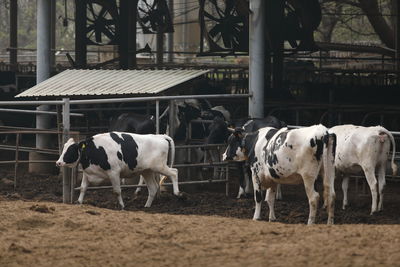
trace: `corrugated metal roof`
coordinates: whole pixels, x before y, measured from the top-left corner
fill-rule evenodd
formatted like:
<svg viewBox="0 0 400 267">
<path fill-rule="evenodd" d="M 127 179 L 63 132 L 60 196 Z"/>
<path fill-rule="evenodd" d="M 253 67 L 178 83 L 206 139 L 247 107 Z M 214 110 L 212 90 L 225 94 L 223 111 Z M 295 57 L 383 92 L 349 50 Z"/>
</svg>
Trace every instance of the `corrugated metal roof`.
<svg viewBox="0 0 400 267">
<path fill-rule="evenodd" d="M 63 96 L 80 96 L 111 95 L 156 94 L 187 81 L 191 80 L 210 71 L 208 70 L 66 70 L 58 74 L 17 95 L 16 97 L 47 97 L 52 96 L 56 97 Z"/>
</svg>

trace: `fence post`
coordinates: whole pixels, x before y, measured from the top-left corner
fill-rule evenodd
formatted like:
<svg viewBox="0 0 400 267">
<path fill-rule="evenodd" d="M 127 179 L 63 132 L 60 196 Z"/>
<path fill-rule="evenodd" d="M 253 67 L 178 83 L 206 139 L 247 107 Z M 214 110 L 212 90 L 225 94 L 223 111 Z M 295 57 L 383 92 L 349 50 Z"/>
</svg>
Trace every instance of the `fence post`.
<svg viewBox="0 0 400 267">
<path fill-rule="evenodd" d="M 71 182 L 71 169 L 67 167 L 63 167 L 62 173 L 63 175 L 63 203 L 72 203 Z M 68 140 L 70 133 L 69 135 L 70 127 L 70 102 L 69 98 L 63 98 L 63 112 L 62 116 L 63 120 L 63 141 L 64 143 Z"/>
<path fill-rule="evenodd" d="M 16 146 L 15 157 L 15 161 L 14 178 L 14 190 L 16 190 L 17 186 L 17 174 L 18 170 L 19 156 L 19 149 L 20 137 L 20 133 L 17 133 L 16 136 Z"/>
<path fill-rule="evenodd" d="M 159 100 L 156 100 L 156 134 L 159 134 L 160 132 L 159 114 Z"/>
<path fill-rule="evenodd" d="M 169 118 L 168 135 L 172 138 L 173 138 L 175 133 L 175 122 L 174 118 L 176 110 L 175 112 L 175 109 L 174 100 L 170 100 L 169 103 Z"/>
</svg>

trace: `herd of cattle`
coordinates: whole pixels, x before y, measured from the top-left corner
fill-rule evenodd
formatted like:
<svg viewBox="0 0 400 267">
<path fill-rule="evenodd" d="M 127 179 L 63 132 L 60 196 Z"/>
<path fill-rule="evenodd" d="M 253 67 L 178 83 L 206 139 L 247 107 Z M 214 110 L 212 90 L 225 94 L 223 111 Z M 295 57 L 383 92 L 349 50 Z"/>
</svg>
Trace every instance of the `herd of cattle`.
<svg viewBox="0 0 400 267">
<path fill-rule="evenodd" d="M 83 175 L 78 202 L 82 203 L 89 183 L 97 184 L 108 179 L 111 183 L 121 208 L 125 208 L 121 195 L 120 178 L 136 173 L 141 175 L 141 181 L 146 183 L 148 190 L 148 197 L 145 207 L 150 207 L 160 185 L 157 181 L 158 174 L 164 175 L 172 180 L 174 196 L 181 196 L 178 185 L 178 171 L 173 166 L 175 155 L 175 143 L 184 139 L 190 121 L 197 118 L 212 119 L 212 123 L 207 127 L 200 123 L 193 133 L 204 139 L 206 144 L 217 144 L 226 143 L 227 147 L 223 155 L 216 155 L 224 160 L 237 162 L 240 188 L 238 196 L 249 193 L 253 187 L 255 203 L 254 220 L 260 219 L 261 203 L 265 199 L 269 207 L 269 221 L 275 220 L 274 203 L 281 184 L 303 184 L 309 201 L 309 211 L 308 224 L 314 224 L 319 200 L 319 193 L 315 191 L 315 183 L 318 176 L 322 176 L 324 205 L 327 209 L 328 217 L 328 224 L 333 224 L 335 198 L 334 179 L 339 176 L 343 177 L 342 185 L 343 195 L 343 210 L 348 203 L 347 196 L 349 176 L 360 172 L 364 173 L 371 191 L 372 201 L 371 214 L 382 210 L 387 160 L 392 146 L 391 168 L 394 174 L 398 171 L 394 162 L 395 150 L 395 142 L 391 133 L 381 126 L 367 127 L 348 125 L 337 126 L 329 129 L 320 124 L 308 127 L 291 128 L 277 118 L 269 116 L 264 119 L 248 119 L 232 122 L 228 111 L 220 106 L 204 110 L 199 102 L 194 100 L 176 101 L 175 127 L 172 138 L 166 135 L 155 135 L 154 116 L 131 114 L 123 114 L 111 123 L 110 132 L 98 134 L 78 143 L 71 139 L 67 141 L 57 162 L 57 166 L 73 167 L 80 163 L 83 170 Z M 161 117 L 169 112 L 167 109 Z"/>
</svg>

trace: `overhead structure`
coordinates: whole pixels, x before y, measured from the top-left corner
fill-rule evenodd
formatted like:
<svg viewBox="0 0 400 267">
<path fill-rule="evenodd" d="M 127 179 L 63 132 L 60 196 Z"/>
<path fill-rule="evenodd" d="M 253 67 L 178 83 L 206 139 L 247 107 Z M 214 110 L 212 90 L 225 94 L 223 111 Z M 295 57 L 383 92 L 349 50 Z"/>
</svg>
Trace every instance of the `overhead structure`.
<svg viewBox="0 0 400 267">
<path fill-rule="evenodd" d="M 249 16 L 256 11 L 249 8 L 249 0 L 227 0 L 223 1 L 207 0 L 199 0 L 200 5 L 199 12 L 199 21 L 201 29 L 200 48 L 199 55 L 237 55 L 249 53 Z M 321 8 L 318 0 L 311 0 L 307 1 L 297 0 L 286 0 L 282 1 L 270 0 L 264 0 L 267 7 L 267 18 L 264 33 L 268 40 L 267 45 L 273 49 L 280 46 L 281 39 L 287 40 L 292 47 L 294 51 L 315 51 L 319 49 L 314 42 L 313 33 L 317 28 L 321 20 Z M 276 6 L 282 6 L 280 10 L 276 10 Z M 280 15 L 281 10 L 283 11 L 282 19 Z"/>
<path fill-rule="evenodd" d="M 86 57 L 88 45 L 102 46 L 105 45 L 118 45 L 120 69 L 131 69 L 136 67 L 136 21 L 140 25 L 144 33 L 152 34 L 173 32 L 173 26 L 169 9 L 166 0 L 75 0 L 75 24 L 76 38 L 75 42 L 76 58 L 76 67 L 83 68 L 87 67 Z"/>
<path fill-rule="evenodd" d="M 92 96 L 113 96 L 158 94 L 181 84 L 192 80 L 209 72 L 209 70 L 65 70 L 59 74 L 19 94 L 15 97 L 45 97 L 50 98 Z"/>
</svg>

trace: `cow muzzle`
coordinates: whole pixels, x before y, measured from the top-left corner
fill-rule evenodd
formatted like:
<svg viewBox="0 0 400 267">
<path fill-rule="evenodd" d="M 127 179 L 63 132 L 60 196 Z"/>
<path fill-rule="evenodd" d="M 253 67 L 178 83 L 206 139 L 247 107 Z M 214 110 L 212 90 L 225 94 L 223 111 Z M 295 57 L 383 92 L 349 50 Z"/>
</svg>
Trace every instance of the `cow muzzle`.
<svg viewBox="0 0 400 267">
<path fill-rule="evenodd" d="M 61 167 L 65 166 L 65 162 L 59 161 L 57 161 L 56 164 L 57 167 Z"/>
</svg>

